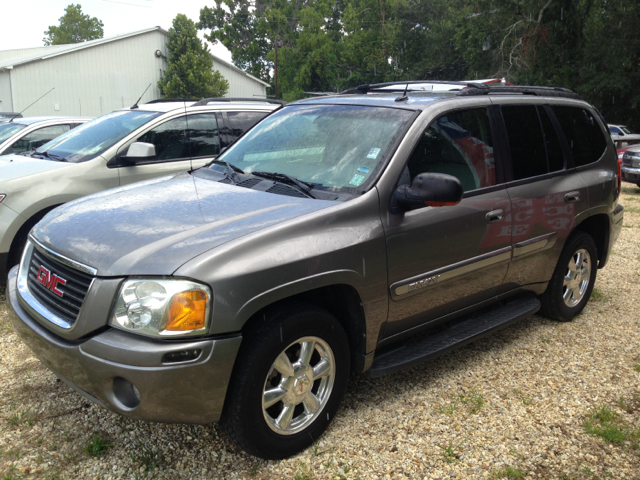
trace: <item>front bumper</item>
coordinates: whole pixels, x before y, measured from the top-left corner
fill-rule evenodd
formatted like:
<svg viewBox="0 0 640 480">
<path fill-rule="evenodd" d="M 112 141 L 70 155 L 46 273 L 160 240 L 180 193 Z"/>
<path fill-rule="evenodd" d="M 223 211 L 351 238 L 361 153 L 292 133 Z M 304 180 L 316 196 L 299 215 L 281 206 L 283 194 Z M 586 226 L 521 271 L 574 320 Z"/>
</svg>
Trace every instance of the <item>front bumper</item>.
<svg viewBox="0 0 640 480">
<path fill-rule="evenodd" d="M 622 165 L 621 170 L 622 179 L 629 182 L 636 183 L 640 182 L 640 168 L 635 168 Z"/>
<path fill-rule="evenodd" d="M 7 296 L 10 318 L 15 331 L 42 362 L 60 378 L 85 397 L 114 412 L 139 420 L 172 423 L 191 423 L 204 424 L 218 421 L 221 415 L 227 388 L 241 340 L 239 335 L 228 338 L 197 340 L 178 342 L 161 342 L 113 329 L 109 329 L 82 341 L 68 341 L 56 335 L 42 326 L 23 308 L 18 297 L 17 284 L 17 266 L 8 273 Z M 166 354 L 178 352 L 191 352 L 201 350 L 197 359 L 176 363 L 163 362 Z"/>
</svg>

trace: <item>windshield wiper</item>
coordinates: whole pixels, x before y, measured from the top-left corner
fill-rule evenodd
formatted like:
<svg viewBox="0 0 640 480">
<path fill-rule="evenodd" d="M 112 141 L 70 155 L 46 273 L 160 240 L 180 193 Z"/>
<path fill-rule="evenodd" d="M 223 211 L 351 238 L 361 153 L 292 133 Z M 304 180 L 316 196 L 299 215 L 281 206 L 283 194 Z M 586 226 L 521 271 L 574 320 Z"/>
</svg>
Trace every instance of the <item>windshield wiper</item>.
<svg viewBox="0 0 640 480">
<path fill-rule="evenodd" d="M 237 185 L 240 181 L 240 180 L 237 174 L 239 173 L 244 174 L 245 172 L 237 166 L 231 164 L 225 160 L 214 159 L 209 164 L 214 164 L 225 165 L 227 168 L 225 172 L 226 177 Z"/>
<path fill-rule="evenodd" d="M 257 176 L 273 180 L 290 185 L 299 187 L 297 188 L 310 197 L 315 199 L 318 198 L 309 191 L 319 184 L 315 184 L 303 181 L 289 175 L 281 173 L 273 172 L 267 172 L 260 171 L 256 172 L 251 172 L 251 174 Z"/>
<path fill-rule="evenodd" d="M 57 155 L 48 153 L 47 151 L 39 152 L 36 151 L 35 154 L 44 156 L 44 157 L 52 159 L 58 161 L 62 162 L 66 162 L 66 159 Z"/>
</svg>

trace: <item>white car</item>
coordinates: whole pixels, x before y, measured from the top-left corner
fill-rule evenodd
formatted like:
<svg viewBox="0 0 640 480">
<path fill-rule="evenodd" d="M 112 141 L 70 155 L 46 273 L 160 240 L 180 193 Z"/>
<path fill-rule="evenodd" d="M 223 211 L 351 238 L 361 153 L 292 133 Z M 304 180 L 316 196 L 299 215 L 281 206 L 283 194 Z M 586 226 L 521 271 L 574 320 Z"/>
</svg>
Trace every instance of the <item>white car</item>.
<svg viewBox="0 0 640 480">
<path fill-rule="evenodd" d="M 90 117 L 38 117 L 16 118 L 0 123 L 0 155 L 17 154 L 30 151 L 38 148 L 57 137 L 90 120 Z"/>
<path fill-rule="evenodd" d="M 633 134 L 626 126 L 622 125 L 618 125 L 608 124 L 609 131 L 617 149 L 636 144 L 640 143 L 640 134 Z"/>
<path fill-rule="evenodd" d="M 220 151 L 281 105 L 278 101 L 250 99 L 207 99 L 197 102 L 157 101 L 116 111 L 88 122 L 60 136 L 25 155 L 0 155 L 0 278 L 4 279 L 8 267 L 17 264 L 29 231 L 46 213 L 63 203 L 108 189 L 144 180 L 198 168 L 214 160 Z"/>
</svg>

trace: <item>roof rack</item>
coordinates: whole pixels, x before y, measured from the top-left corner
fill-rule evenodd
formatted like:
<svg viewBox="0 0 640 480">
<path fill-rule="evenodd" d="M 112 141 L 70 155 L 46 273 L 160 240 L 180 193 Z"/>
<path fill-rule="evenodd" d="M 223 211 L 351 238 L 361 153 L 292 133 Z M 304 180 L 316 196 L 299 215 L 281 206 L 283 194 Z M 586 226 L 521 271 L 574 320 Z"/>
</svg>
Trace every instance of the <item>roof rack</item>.
<svg viewBox="0 0 640 480">
<path fill-rule="evenodd" d="M 168 99 L 157 99 L 144 103 L 147 104 L 165 103 L 182 102 L 198 102 L 199 100 L 200 99 L 186 98 L 172 98 Z"/>
<path fill-rule="evenodd" d="M 468 89 L 460 91 L 457 95 L 460 96 L 481 95 L 490 94 L 515 94 L 552 97 L 562 97 L 583 100 L 577 93 L 565 88 L 557 87 L 531 86 L 486 86 L 486 88 L 480 89 Z"/>
<path fill-rule="evenodd" d="M 218 98 L 207 98 L 196 102 L 192 107 L 201 106 L 205 106 L 210 103 L 219 102 L 247 102 L 268 103 L 273 104 L 286 105 L 286 102 L 280 100 L 272 99 L 243 98 L 232 98 L 220 97 Z"/>
<path fill-rule="evenodd" d="M 431 84 L 454 85 L 471 89 L 485 90 L 491 88 L 482 83 L 461 81 L 442 81 L 438 80 L 434 81 L 430 80 L 413 80 L 411 81 L 402 81 L 373 84 L 366 84 L 358 86 L 354 89 L 349 89 L 342 92 L 339 94 L 365 94 L 371 92 L 421 92 L 424 90 L 413 90 L 409 89 L 409 85 L 420 84 Z M 392 89 L 383 87 L 395 86 L 393 85 L 404 86 L 404 88 Z"/>
</svg>

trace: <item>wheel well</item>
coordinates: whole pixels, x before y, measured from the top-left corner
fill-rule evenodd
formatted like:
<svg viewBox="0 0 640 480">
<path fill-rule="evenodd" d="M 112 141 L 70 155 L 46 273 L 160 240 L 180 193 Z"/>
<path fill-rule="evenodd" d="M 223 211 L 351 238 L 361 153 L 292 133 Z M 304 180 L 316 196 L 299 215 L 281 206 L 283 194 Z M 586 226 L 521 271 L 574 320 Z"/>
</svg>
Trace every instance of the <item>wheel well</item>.
<svg viewBox="0 0 640 480">
<path fill-rule="evenodd" d="M 598 214 L 588 218 L 577 226 L 575 230 L 583 231 L 591 236 L 596 244 L 599 263 L 597 268 L 602 268 L 606 262 L 607 246 L 609 239 L 609 220 L 607 214 Z"/>
<path fill-rule="evenodd" d="M 14 237 L 9 251 L 8 264 L 9 268 L 19 262 L 22 251 L 29 232 L 33 227 L 37 223 L 49 212 L 60 205 L 53 205 L 55 206 L 48 207 L 31 216 L 20 228 Z"/>
<path fill-rule="evenodd" d="M 359 294 L 353 287 L 343 284 L 322 287 L 297 294 L 278 301 L 265 307 L 253 315 L 245 324 L 242 329 L 244 332 L 251 328 L 254 323 L 264 321 L 264 313 L 275 310 L 280 305 L 292 302 L 303 302 L 325 309 L 335 317 L 343 327 L 347 335 L 352 356 L 352 365 L 355 370 L 362 371 L 364 364 L 364 357 L 366 341 L 366 325 L 364 312 Z"/>
</svg>

